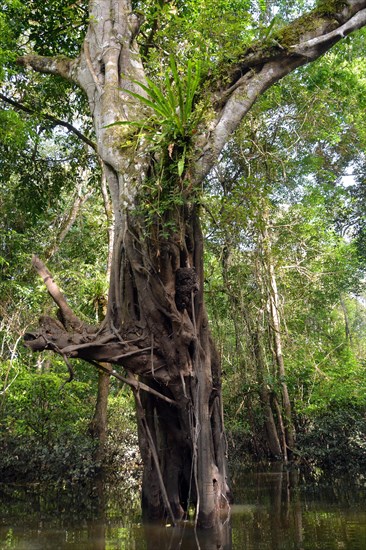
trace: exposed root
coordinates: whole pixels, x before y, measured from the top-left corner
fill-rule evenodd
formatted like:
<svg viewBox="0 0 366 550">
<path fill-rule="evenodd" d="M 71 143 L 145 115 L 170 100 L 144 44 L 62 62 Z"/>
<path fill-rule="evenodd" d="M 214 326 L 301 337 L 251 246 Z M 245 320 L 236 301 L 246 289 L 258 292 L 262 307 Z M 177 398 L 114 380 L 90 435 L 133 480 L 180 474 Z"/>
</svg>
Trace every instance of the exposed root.
<svg viewBox="0 0 366 550">
<path fill-rule="evenodd" d="M 143 428 L 145 432 L 146 438 L 148 442 L 159 482 L 161 493 L 164 503 L 167 512 L 171 519 L 173 525 L 176 526 L 176 521 L 171 507 L 161 471 L 158 453 L 150 430 L 147 422 L 146 421 L 145 415 L 138 390 L 134 389 L 134 391 L 137 407 L 137 413 L 140 420 L 140 424 Z"/>
<path fill-rule="evenodd" d="M 151 371 L 152 365 L 154 370 L 159 371 L 159 377 L 163 379 L 166 375 L 165 361 L 161 353 L 150 345 L 151 337 L 140 335 L 136 335 L 141 329 L 131 332 L 131 326 L 124 336 L 115 327 L 112 321 L 105 323 L 101 330 L 85 323 L 73 312 L 52 276 L 44 264 L 37 256 L 33 256 L 32 264 L 39 275 L 43 280 L 50 295 L 58 307 L 58 314 L 59 320 L 48 316 L 41 316 L 39 329 L 24 335 L 24 345 L 34 351 L 42 351 L 48 348 L 62 356 L 69 370 L 71 382 L 74 375 L 68 358 L 80 358 L 90 362 L 106 362 L 121 365 L 133 373 L 141 375 Z"/>
</svg>

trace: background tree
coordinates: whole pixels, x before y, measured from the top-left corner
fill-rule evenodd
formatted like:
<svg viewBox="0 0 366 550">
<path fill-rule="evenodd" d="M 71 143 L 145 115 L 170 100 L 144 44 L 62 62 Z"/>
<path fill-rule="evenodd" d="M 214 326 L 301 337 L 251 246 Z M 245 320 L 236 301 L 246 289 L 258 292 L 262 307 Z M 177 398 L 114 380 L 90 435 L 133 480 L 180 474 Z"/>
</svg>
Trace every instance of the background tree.
<svg viewBox="0 0 366 550">
<path fill-rule="evenodd" d="M 351 408 L 355 395 L 351 387 L 360 385 L 359 373 L 363 363 L 362 336 L 358 333 L 358 345 L 350 345 L 348 316 L 355 307 L 362 320 L 363 264 L 349 232 L 345 241 L 342 236 L 341 223 L 354 189 L 342 185 L 350 166 L 363 152 L 362 132 L 357 132 L 358 108 L 351 100 L 363 82 L 353 78 L 349 112 L 346 104 L 340 113 L 331 89 L 320 95 L 312 110 L 304 108 L 310 99 L 300 71 L 270 91 L 256 106 L 235 138 L 226 149 L 221 162 L 211 175 L 206 202 L 205 231 L 208 247 L 206 283 L 210 315 L 224 358 L 225 384 L 229 389 L 227 419 L 230 427 L 236 434 L 236 445 L 240 438 L 250 442 L 252 451 L 260 458 L 264 455 L 281 456 L 282 412 L 278 410 L 278 398 L 281 394 L 281 384 L 286 383 L 293 411 L 292 421 L 300 431 L 297 452 L 309 454 L 304 448 L 304 431 L 316 432 L 316 413 L 326 414 L 327 404 L 316 390 L 325 384 L 320 392 L 330 400 L 336 399 L 337 373 L 326 365 L 333 363 L 349 381 L 347 385 Z M 283 322 L 276 334 L 281 336 L 281 346 L 287 367 L 285 377 L 277 374 L 273 330 L 276 324 L 271 317 L 271 293 L 277 296 L 278 311 Z M 307 394 L 301 380 L 306 372 L 317 379 L 319 361 L 327 373 Z M 310 83 L 328 67 L 328 59 L 324 58 L 312 66 Z M 314 450 L 315 434 L 311 444 L 315 456 L 326 458 L 326 448 Z M 364 404 L 356 398 L 358 405 L 353 418 L 362 416 Z M 227 317 L 228 310 L 236 331 L 233 335 Z M 344 75 L 347 93 L 350 76 L 347 69 Z M 335 52 L 343 58 L 343 45 Z M 347 444 L 344 440 L 341 447 L 344 453 Z M 237 388 L 237 400 L 233 394 L 233 387 Z M 269 284 L 274 274 L 276 285 Z M 359 457 L 362 449 L 353 450 Z"/>
</svg>

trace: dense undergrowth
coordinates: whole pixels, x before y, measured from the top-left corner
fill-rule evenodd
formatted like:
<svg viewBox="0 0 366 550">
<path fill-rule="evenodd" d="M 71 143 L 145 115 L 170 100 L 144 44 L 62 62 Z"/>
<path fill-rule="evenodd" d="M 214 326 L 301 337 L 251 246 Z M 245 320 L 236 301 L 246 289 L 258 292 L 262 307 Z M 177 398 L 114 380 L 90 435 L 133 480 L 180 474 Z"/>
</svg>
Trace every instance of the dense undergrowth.
<svg viewBox="0 0 366 550">
<path fill-rule="evenodd" d="M 133 401 L 128 389 L 113 387 L 109 400 L 109 428 L 103 464 L 95 460 L 96 442 L 88 435 L 88 421 L 92 416 L 95 397 L 90 397 L 90 387 L 83 382 L 74 381 L 60 389 L 65 376 L 46 373 L 20 376 L 15 380 L 12 395 L 3 404 L 0 440 L 0 478 L 2 482 L 17 483 L 41 482 L 54 483 L 61 486 L 79 484 L 85 485 L 101 478 L 113 484 L 120 484 L 137 490 L 141 479 L 141 466 L 135 422 Z M 334 476 L 346 473 L 358 474 L 366 471 L 366 410 L 364 406 L 344 403 L 330 406 L 307 415 L 299 414 L 296 419 L 297 435 L 294 464 L 305 470 Z M 268 463 L 272 460 L 266 444 L 260 408 L 253 403 L 251 410 L 242 408 L 232 411 L 233 402 L 226 393 L 226 415 L 229 465 L 234 470 L 250 467 L 258 463 Z"/>
<path fill-rule="evenodd" d="M 113 388 L 109 400 L 109 428 L 104 461 L 96 460 L 97 442 L 90 436 L 88 428 L 92 417 L 96 399 L 91 390 L 92 384 L 79 381 L 64 385 L 65 376 L 60 374 L 40 373 L 34 375 L 23 371 L 14 382 L 12 390 L 3 401 L 0 437 L 0 479 L 4 482 L 50 482 L 58 484 L 86 484 L 100 477 L 116 482 L 122 480 L 130 484 L 131 488 L 139 484 L 141 462 L 139 456 L 133 406 L 130 394 L 122 388 Z"/>
</svg>

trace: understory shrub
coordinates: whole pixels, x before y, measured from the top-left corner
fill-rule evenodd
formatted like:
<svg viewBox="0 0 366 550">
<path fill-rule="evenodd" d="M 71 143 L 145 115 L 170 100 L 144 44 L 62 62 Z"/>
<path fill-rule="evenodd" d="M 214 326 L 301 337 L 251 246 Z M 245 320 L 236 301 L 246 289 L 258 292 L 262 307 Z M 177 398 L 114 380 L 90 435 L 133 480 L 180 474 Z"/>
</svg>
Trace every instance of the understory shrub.
<svg viewBox="0 0 366 550">
<path fill-rule="evenodd" d="M 297 443 L 301 458 L 311 465 L 320 468 L 325 471 L 339 472 L 346 471 L 351 473 L 366 470 L 366 410 L 362 407 L 348 407 L 330 407 L 308 419 L 301 431 L 298 432 Z"/>
</svg>

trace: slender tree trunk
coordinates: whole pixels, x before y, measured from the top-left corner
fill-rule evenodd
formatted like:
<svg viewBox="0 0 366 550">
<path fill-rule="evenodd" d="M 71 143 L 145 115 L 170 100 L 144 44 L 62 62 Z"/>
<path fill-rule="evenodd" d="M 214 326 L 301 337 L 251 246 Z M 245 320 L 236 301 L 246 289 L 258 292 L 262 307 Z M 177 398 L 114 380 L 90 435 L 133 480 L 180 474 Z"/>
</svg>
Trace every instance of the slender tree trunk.
<svg viewBox="0 0 366 550">
<path fill-rule="evenodd" d="M 352 333 L 350 327 L 349 319 L 346 305 L 342 297 L 340 297 L 340 303 L 344 318 L 345 329 L 345 333 L 346 341 L 350 344 L 352 344 Z"/>
<path fill-rule="evenodd" d="M 264 421 L 265 439 L 272 458 L 278 459 L 282 457 L 281 445 L 273 413 L 272 406 L 271 392 L 266 381 L 266 367 L 264 353 L 265 345 L 263 341 L 263 329 L 261 325 L 261 319 L 262 311 L 260 309 L 256 320 L 251 319 L 246 307 L 241 305 L 231 288 L 229 273 L 229 267 L 231 250 L 229 234 L 226 234 L 222 257 L 222 270 L 224 283 L 228 293 L 231 309 L 231 316 L 234 321 L 235 329 L 237 335 L 237 309 L 240 309 L 240 316 L 244 318 L 248 334 L 249 346 L 252 352 L 253 362 L 255 367 L 258 386 L 258 390 Z M 263 288 L 262 279 L 258 265 L 256 271 L 256 276 L 258 287 Z M 242 335 L 246 332 L 242 323 Z"/>
<path fill-rule="evenodd" d="M 273 395 L 272 398 L 273 405 L 276 412 L 277 420 L 279 428 L 279 436 L 281 444 L 283 461 L 286 463 L 288 462 L 288 455 L 287 446 L 286 433 L 283 418 L 282 411 L 277 399 L 275 395 Z"/>
<path fill-rule="evenodd" d="M 290 459 L 295 445 L 295 432 L 292 420 L 292 409 L 286 381 L 286 374 L 282 348 L 282 344 L 279 299 L 274 264 L 272 256 L 270 235 L 268 229 L 268 212 L 266 208 L 263 209 L 263 219 L 264 223 L 262 233 L 263 258 L 267 272 L 268 282 L 268 295 L 270 315 L 270 331 L 272 335 L 276 365 L 281 388 L 281 398 L 284 416 L 279 412 L 279 422 L 284 424 L 285 438 L 286 444 L 283 450 L 283 455 L 285 460 Z"/>
<path fill-rule="evenodd" d="M 95 460 L 102 465 L 105 454 L 105 447 L 107 435 L 107 416 L 108 400 L 110 381 L 110 375 L 104 371 L 99 371 L 98 376 L 97 399 L 93 418 L 89 427 L 89 431 L 92 437 L 97 440 L 97 447 L 95 455 Z M 107 363 L 102 364 L 107 370 L 111 370 L 111 366 Z"/>
<path fill-rule="evenodd" d="M 264 423 L 267 442 L 272 458 L 279 460 L 283 456 L 279 437 L 272 409 L 271 400 L 271 393 L 265 380 L 265 371 L 266 373 L 265 363 L 263 355 L 263 344 L 261 336 L 261 329 L 259 323 L 257 325 L 257 330 L 253 331 L 251 335 L 255 360 L 260 397 L 264 418 Z"/>
</svg>

